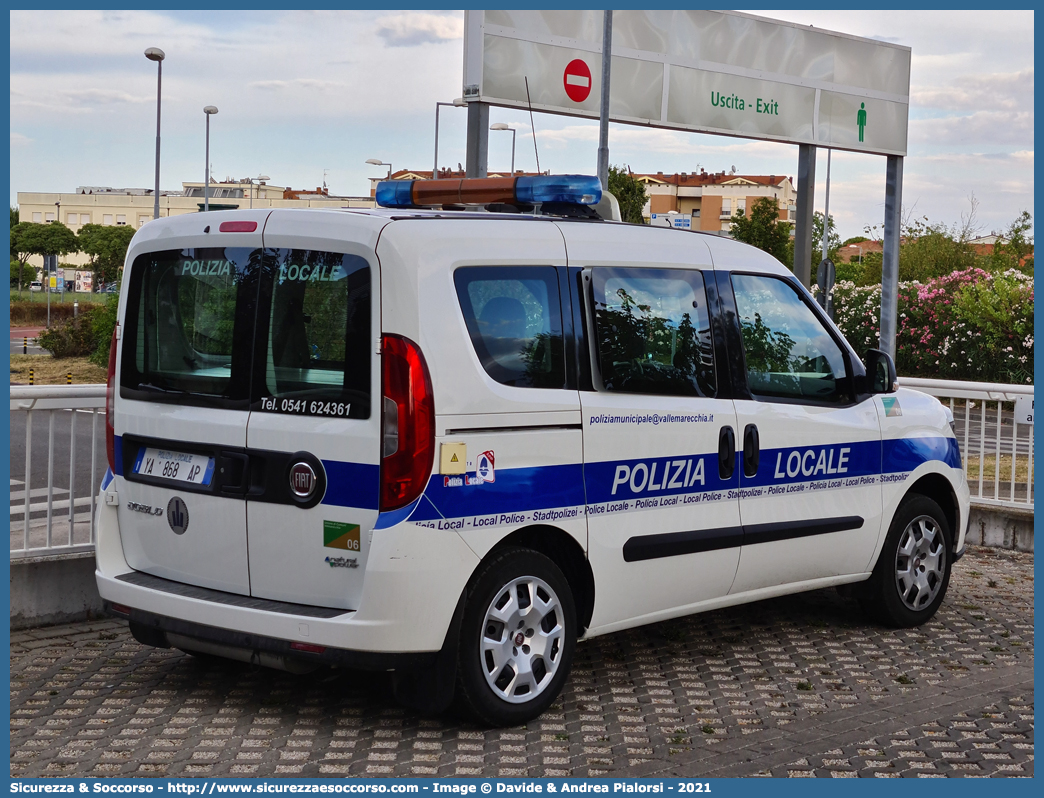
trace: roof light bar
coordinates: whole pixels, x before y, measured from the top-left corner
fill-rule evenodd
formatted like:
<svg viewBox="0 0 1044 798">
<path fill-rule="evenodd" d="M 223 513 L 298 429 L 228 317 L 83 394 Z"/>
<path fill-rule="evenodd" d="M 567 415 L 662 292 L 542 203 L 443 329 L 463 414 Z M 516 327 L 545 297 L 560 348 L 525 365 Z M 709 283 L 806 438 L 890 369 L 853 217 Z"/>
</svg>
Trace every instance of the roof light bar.
<svg viewBox="0 0 1044 798">
<path fill-rule="evenodd" d="M 601 200 L 602 192 L 598 177 L 581 175 L 540 175 L 514 178 L 475 178 L 410 181 L 381 181 L 376 188 L 376 203 L 382 207 L 395 208 L 421 207 L 451 204 L 487 204 L 497 202 L 535 204 L 550 202 L 595 205 Z"/>
</svg>

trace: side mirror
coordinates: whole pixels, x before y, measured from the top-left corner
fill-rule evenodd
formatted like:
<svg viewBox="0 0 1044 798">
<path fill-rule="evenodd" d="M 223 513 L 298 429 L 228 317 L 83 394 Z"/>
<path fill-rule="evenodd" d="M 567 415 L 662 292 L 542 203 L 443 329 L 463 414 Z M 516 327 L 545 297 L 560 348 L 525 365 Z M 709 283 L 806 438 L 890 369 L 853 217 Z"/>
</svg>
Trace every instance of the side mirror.
<svg viewBox="0 0 1044 798">
<path fill-rule="evenodd" d="M 865 357 L 866 379 L 871 393 L 875 394 L 896 392 L 897 384 L 897 376 L 894 362 L 890 355 L 881 350 L 869 349 Z"/>
</svg>

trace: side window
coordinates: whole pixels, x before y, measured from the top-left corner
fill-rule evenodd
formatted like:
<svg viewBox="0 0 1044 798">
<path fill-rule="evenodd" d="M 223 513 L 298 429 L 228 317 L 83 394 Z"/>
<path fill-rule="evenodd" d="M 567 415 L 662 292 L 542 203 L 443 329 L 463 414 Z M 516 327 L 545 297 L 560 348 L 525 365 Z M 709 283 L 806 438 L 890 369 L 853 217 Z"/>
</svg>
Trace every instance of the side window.
<svg viewBox="0 0 1044 798">
<path fill-rule="evenodd" d="M 599 268 L 592 271 L 595 338 L 598 362 L 604 387 L 611 391 L 713 397 L 717 391 L 708 308 L 702 274 L 698 270 Z"/>
<path fill-rule="evenodd" d="M 373 339 L 371 332 L 370 269 L 366 259 L 355 255 L 303 250 L 276 250 L 270 308 L 262 308 L 261 313 L 269 315 L 268 341 L 262 397 L 254 409 L 292 414 L 368 418 L 370 414 L 370 351 Z M 270 249 L 265 258 L 274 256 Z"/>
<path fill-rule="evenodd" d="M 558 272 L 554 267 L 467 267 L 456 270 L 454 278 L 458 298 L 475 351 L 486 373 L 497 382 L 515 387 L 562 388 L 565 384 L 564 352 Z"/>
<path fill-rule="evenodd" d="M 842 350 L 793 287 L 783 280 L 767 276 L 734 274 L 731 279 L 741 326 L 749 389 L 756 396 L 835 403 L 844 403 L 850 400 Z"/>
</svg>

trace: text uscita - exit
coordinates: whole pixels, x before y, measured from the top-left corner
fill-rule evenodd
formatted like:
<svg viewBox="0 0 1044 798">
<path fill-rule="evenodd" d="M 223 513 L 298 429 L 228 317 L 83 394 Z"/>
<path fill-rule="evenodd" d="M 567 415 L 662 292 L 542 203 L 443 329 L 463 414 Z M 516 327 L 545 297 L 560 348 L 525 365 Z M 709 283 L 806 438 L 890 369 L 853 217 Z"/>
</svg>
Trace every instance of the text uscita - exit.
<svg viewBox="0 0 1044 798">
<path fill-rule="evenodd" d="M 754 112 L 775 115 L 779 115 L 778 108 L 778 102 L 773 100 L 765 101 L 758 97 L 754 103 L 749 103 L 735 94 L 725 95 L 716 91 L 711 91 L 711 98 L 712 105 L 740 111 L 746 110 L 749 105 Z"/>
</svg>

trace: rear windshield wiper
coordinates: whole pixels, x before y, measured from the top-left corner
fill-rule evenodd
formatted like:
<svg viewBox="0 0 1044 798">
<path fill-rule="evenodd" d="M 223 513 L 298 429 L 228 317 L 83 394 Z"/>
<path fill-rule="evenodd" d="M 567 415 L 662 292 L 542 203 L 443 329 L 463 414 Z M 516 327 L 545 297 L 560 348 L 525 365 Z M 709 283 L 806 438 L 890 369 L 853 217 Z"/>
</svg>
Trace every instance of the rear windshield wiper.
<svg viewBox="0 0 1044 798">
<path fill-rule="evenodd" d="M 148 383 L 139 383 L 136 389 L 148 392 L 184 396 L 191 396 L 198 395 L 191 392 L 179 389 L 174 389 L 164 388 Z"/>
</svg>

